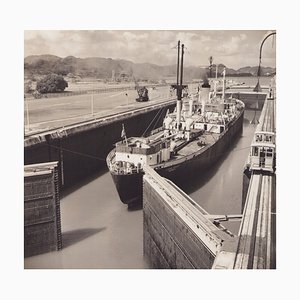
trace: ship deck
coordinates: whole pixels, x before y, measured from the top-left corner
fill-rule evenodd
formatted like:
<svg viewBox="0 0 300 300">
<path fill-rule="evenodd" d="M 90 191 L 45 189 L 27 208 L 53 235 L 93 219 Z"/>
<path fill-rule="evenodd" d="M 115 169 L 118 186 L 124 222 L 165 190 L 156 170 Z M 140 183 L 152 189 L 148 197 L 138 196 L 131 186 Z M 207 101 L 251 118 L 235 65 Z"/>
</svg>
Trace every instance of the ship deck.
<svg viewBox="0 0 300 300">
<path fill-rule="evenodd" d="M 186 156 L 187 156 L 196 152 L 208 145 L 212 144 L 213 143 L 219 138 L 220 134 L 214 133 L 205 132 L 204 134 L 200 136 L 200 138 L 193 141 L 188 144 L 177 152 L 177 155 L 173 157 L 175 158 L 181 157 Z M 204 142 L 203 146 L 199 146 L 198 144 L 201 140 Z"/>
</svg>

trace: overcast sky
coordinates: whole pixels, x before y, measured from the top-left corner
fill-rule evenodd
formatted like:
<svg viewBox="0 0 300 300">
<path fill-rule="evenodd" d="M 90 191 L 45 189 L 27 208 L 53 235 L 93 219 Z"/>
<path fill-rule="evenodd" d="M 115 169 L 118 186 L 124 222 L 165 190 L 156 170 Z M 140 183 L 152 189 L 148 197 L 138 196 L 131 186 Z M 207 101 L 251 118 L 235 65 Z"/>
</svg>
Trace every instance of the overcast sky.
<svg viewBox="0 0 300 300">
<path fill-rule="evenodd" d="M 241 67 L 258 65 L 259 51 L 260 45 L 265 35 L 272 30 L 232 30 L 220 31 L 212 30 L 198 31 L 194 30 L 190 31 L 175 31 L 153 30 L 149 31 L 139 30 L 130 31 L 112 30 L 98 30 L 94 31 L 88 30 L 53 30 L 49 31 L 43 30 L 41 31 L 24 31 L 24 50 L 25 56 L 39 54 L 52 54 L 60 57 L 73 56 L 82 58 L 89 57 L 99 57 L 130 60 L 136 63 L 141 63 L 145 62 L 163 65 L 176 64 L 176 58 L 177 54 L 176 47 L 178 39 L 185 44 L 186 48 L 185 57 L 185 65 L 204 66 L 208 65 L 208 57 L 212 55 L 214 59 L 214 63 L 224 63 L 227 67 L 236 69 Z M 263 48 L 262 65 L 267 66 L 275 67 L 276 59 L 276 43 L 271 36 L 265 43 Z"/>
</svg>

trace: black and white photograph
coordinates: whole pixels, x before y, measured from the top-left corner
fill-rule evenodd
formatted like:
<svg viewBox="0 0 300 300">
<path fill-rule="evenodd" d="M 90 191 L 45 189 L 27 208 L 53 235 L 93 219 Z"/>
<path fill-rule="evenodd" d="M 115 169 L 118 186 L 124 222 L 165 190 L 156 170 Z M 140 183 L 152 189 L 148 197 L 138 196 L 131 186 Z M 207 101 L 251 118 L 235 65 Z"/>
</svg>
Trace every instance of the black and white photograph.
<svg viewBox="0 0 300 300">
<path fill-rule="evenodd" d="M 276 30 L 267 27 L 265 30 L 136 30 L 24 31 L 24 244 L 25 268 L 89 268 L 220 269 L 276 269 Z"/>
<path fill-rule="evenodd" d="M 1 12 L 1 137 L 2 194 L 1 237 L 1 299 L 173 299 L 297 299 L 297 272 L 300 268 L 297 252 L 299 245 L 297 232 L 299 216 L 298 163 L 297 159 L 299 106 L 297 91 L 299 78 L 298 6 L 292 2 L 220 0 L 210 1 L 136 1 L 44 1 L 30 0 L 22 2 L 12 0 L 4 3 Z"/>
</svg>

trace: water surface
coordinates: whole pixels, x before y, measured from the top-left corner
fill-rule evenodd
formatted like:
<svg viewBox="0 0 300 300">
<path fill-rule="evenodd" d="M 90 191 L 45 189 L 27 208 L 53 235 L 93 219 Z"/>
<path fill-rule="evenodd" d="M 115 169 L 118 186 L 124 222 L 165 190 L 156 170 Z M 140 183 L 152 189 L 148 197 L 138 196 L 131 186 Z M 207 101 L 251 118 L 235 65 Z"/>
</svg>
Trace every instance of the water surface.
<svg viewBox="0 0 300 300">
<path fill-rule="evenodd" d="M 25 259 L 25 268 L 91 268 L 132 269 L 149 268 L 143 257 L 143 210 L 128 211 L 127 206 L 121 203 L 110 175 L 107 171 L 103 171 L 77 186 L 61 199 L 61 211 L 63 242 L 63 250 L 30 257 Z M 211 214 L 241 214 L 242 181 L 243 167 L 249 152 L 249 147 L 256 127 L 250 123 L 254 115 L 254 111 L 245 111 L 243 133 L 219 161 L 206 172 L 198 175 L 195 181 L 189 184 L 187 192 L 192 198 Z M 224 222 L 225 226 L 234 233 L 238 234 L 239 222 Z"/>
</svg>

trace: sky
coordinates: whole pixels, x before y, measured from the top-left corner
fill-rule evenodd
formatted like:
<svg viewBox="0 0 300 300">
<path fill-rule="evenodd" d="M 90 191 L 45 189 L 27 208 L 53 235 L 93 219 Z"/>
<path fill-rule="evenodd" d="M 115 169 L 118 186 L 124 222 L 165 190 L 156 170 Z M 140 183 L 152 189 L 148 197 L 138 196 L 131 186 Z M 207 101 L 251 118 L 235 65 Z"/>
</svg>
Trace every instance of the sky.
<svg viewBox="0 0 300 300">
<path fill-rule="evenodd" d="M 155 30 L 65 30 L 28 30 L 24 32 L 24 51 L 25 57 L 29 55 L 50 54 L 61 57 L 72 56 L 81 58 L 92 57 L 99 57 L 130 60 L 136 63 L 151 63 L 159 65 L 167 65 L 176 64 L 177 51 L 176 50 L 177 41 L 179 40 L 184 43 L 186 48 L 184 57 L 186 66 L 208 66 L 208 57 L 213 56 L 214 60 L 213 63 L 224 63 L 227 67 L 236 69 L 241 67 L 258 65 L 259 53 L 260 44 L 267 33 L 272 32 L 272 30 L 207 30 L 203 31 L 191 30 L 187 31 Z M 276 42 L 271 36 L 265 43 L 263 48 L 262 65 L 265 66 L 275 67 L 276 61 Z"/>
</svg>

